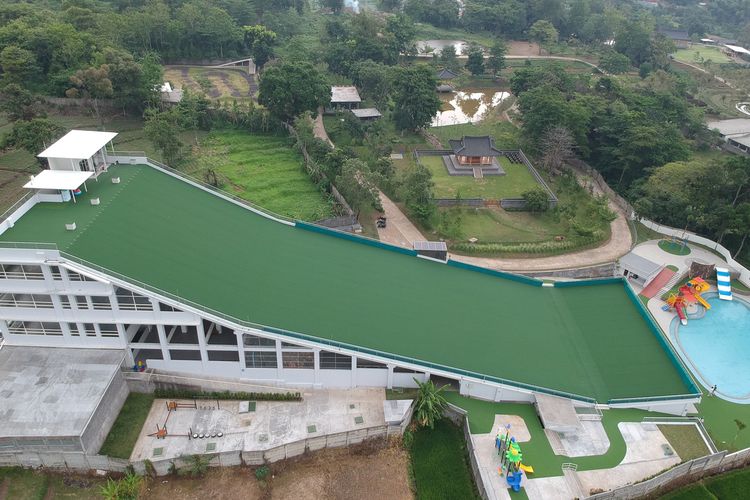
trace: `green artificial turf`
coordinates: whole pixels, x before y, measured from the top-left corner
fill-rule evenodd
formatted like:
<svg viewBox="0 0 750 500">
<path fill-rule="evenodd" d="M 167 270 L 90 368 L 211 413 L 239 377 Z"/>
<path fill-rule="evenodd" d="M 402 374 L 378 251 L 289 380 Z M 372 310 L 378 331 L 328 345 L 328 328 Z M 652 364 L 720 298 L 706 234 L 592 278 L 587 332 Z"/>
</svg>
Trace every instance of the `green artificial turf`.
<svg viewBox="0 0 750 500">
<path fill-rule="evenodd" d="M 375 247 L 282 225 L 147 166 L 115 166 L 97 182 L 89 182 L 89 190 L 76 203 L 39 203 L 0 238 L 4 242 L 56 242 L 63 251 L 243 321 L 251 322 L 478 373 L 591 397 L 603 402 L 615 398 L 675 395 L 689 392 L 684 379 L 634 305 L 622 283 L 566 288 L 544 288 L 415 258 Z M 67 232 L 64 224 L 75 222 L 79 229 Z M 101 205 L 89 205 L 91 196 L 100 197 Z M 119 184 L 110 183 L 112 175 L 122 178 Z"/>
<path fill-rule="evenodd" d="M 698 415 L 704 418 L 704 425 L 718 449 L 734 451 L 750 447 L 750 405 L 733 403 L 722 399 L 716 396 L 710 396 L 704 391 L 701 403 L 697 405 Z M 739 430 L 736 420 L 749 427 Z"/>
<path fill-rule="evenodd" d="M 411 461 L 417 499 L 465 499 L 478 498 L 471 474 L 463 433 L 460 428 L 453 424 L 450 420 L 442 419 L 436 423 L 434 429 L 421 428 L 414 434 L 414 440 L 411 450 Z"/>
<path fill-rule="evenodd" d="M 154 400 L 154 394 L 130 393 L 123 406 L 100 450 L 99 454 L 125 459 L 129 459 L 140 432 L 148 416 Z"/>
<path fill-rule="evenodd" d="M 533 478 L 556 476 L 562 476 L 562 463 L 575 462 L 578 466 L 578 470 L 591 470 L 611 468 L 616 466 L 625 458 L 626 444 L 618 426 L 619 422 L 641 422 L 645 416 L 657 416 L 661 414 L 633 409 L 613 409 L 604 411 L 602 423 L 610 441 L 610 446 L 606 453 L 602 455 L 571 458 L 554 454 L 533 405 L 520 403 L 497 403 L 464 397 L 454 392 L 448 392 L 444 394 L 447 401 L 468 411 L 471 434 L 485 434 L 490 432 L 497 414 L 520 416 L 524 421 L 531 436 L 531 441 L 520 443 L 525 464 L 534 467 Z"/>
</svg>

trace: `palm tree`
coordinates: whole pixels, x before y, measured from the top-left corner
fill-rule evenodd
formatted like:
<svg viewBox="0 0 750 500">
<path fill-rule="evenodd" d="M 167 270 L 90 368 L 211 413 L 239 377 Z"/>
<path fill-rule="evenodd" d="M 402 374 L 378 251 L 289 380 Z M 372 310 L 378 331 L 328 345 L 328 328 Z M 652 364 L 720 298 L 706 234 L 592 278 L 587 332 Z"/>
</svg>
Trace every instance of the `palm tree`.
<svg viewBox="0 0 750 500">
<path fill-rule="evenodd" d="M 448 385 L 437 388 L 431 380 L 421 383 L 415 377 L 414 381 L 418 386 L 418 391 L 415 408 L 415 417 L 419 425 L 428 427 L 432 429 L 436 421 L 442 418 L 444 409 L 447 403 L 444 397 L 441 393 Z"/>
</svg>

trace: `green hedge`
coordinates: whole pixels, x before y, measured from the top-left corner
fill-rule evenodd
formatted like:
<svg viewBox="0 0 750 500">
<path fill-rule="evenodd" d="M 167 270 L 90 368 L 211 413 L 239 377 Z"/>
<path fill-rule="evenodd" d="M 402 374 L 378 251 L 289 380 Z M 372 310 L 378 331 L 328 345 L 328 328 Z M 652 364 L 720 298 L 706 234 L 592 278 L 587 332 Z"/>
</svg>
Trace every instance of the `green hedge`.
<svg viewBox="0 0 750 500">
<path fill-rule="evenodd" d="M 593 237 L 556 241 L 529 242 L 483 243 L 466 243 L 468 242 L 455 243 L 451 245 L 451 250 L 471 254 L 555 254 L 568 252 L 599 243 L 603 238 Z"/>
<path fill-rule="evenodd" d="M 188 389 L 157 389 L 153 392 L 155 397 L 165 399 L 171 398 L 176 399 L 208 399 L 231 400 L 273 401 L 302 401 L 302 394 L 298 392 L 275 393 L 257 392 L 233 392 L 229 391 L 211 392 L 198 392 Z"/>
</svg>

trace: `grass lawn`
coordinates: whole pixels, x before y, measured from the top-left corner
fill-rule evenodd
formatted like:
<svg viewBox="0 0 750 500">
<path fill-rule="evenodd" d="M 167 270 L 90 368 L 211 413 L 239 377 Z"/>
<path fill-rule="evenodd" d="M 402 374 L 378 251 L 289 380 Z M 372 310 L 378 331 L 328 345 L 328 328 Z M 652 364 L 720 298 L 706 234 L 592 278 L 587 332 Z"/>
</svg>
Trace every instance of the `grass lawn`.
<svg viewBox="0 0 750 500">
<path fill-rule="evenodd" d="M 255 135 L 239 130 L 219 130 L 211 133 L 196 149 L 191 161 L 182 168 L 185 172 L 203 180 L 209 168 L 216 172 L 221 188 L 276 213 L 307 221 L 315 221 L 333 216 L 333 206 L 310 179 L 302 164 L 303 160 L 301 154 L 291 147 L 286 137 L 273 135 Z"/>
<path fill-rule="evenodd" d="M 188 89 L 195 92 L 205 91 L 207 97 L 224 101 L 247 101 L 251 99 L 249 82 L 244 71 L 238 68 L 214 68 L 190 66 L 165 66 L 164 79 L 172 84 L 173 88 Z M 201 82 L 205 84 L 205 89 L 201 86 Z"/>
<path fill-rule="evenodd" d="M 717 47 L 694 45 L 686 49 L 678 49 L 673 55 L 676 60 L 699 66 L 700 68 L 702 61 L 708 61 L 719 64 L 727 63 L 731 63 L 734 61 Z"/>
<path fill-rule="evenodd" d="M 45 471 L 19 468 L 0 468 L 0 491 L 7 487 L 6 493 L 3 499 L 14 500 L 70 499 L 83 500 L 98 500 L 102 498 L 100 494 L 100 487 L 105 483 L 105 479 L 86 476 L 76 477 L 75 485 L 66 485 L 64 479 L 70 475 L 57 474 Z"/>
<path fill-rule="evenodd" d="M 640 422 L 646 416 L 656 416 L 660 414 L 631 409 L 614 409 L 604 411 L 602 422 L 610 441 L 610 447 L 604 455 L 571 458 L 554 454 L 533 406 L 529 404 L 511 403 L 499 403 L 467 398 L 451 391 L 444 395 L 449 402 L 464 409 L 468 412 L 471 434 L 482 434 L 490 432 L 496 414 L 517 415 L 524 419 L 532 440 L 520 444 L 523 453 L 524 463 L 535 468 L 534 478 L 562 475 L 561 467 L 563 463 L 572 461 L 578 464 L 578 470 L 589 470 L 609 468 L 616 466 L 623 460 L 626 450 L 626 444 L 617 424 L 621 422 Z"/>
<path fill-rule="evenodd" d="M 662 432 L 683 462 L 705 456 L 710 453 L 698 429 L 693 425 L 658 425 L 659 430 Z"/>
<path fill-rule="evenodd" d="M 500 149 L 519 149 L 520 130 L 513 125 L 507 122 L 500 122 L 490 123 L 486 120 L 481 122 L 473 124 L 471 123 L 428 128 L 430 133 L 436 136 L 444 147 L 448 148 L 450 139 L 459 139 L 465 135 L 474 136 L 490 135 L 494 138 L 496 147 Z"/>
<path fill-rule="evenodd" d="M 662 497 L 665 500 L 698 500 L 707 499 L 730 500 L 746 498 L 750 489 L 750 469 L 746 468 L 739 470 L 730 472 L 709 478 L 698 483 L 681 489 Z"/>
<path fill-rule="evenodd" d="M 98 454 L 120 458 L 129 459 L 139 434 L 151 408 L 154 398 L 153 394 L 143 394 L 132 392 L 128 397 Z"/>
<path fill-rule="evenodd" d="M 659 248 L 668 253 L 675 255 L 681 256 L 690 255 L 691 251 L 688 245 L 666 240 L 660 240 L 658 243 Z"/>
<path fill-rule="evenodd" d="M 704 418 L 704 425 L 718 449 L 734 451 L 750 447 L 750 427 L 738 432 L 737 420 L 746 425 L 750 424 L 750 405 L 732 403 L 715 396 L 710 396 L 704 391 L 702 402 L 697 406 L 699 415 Z"/>
<path fill-rule="evenodd" d="M 454 210 L 459 210 L 461 214 L 461 222 L 464 239 L 475 238 L 482 242 L 531 242 L 550 240 L 556 235 L 567 231 L 561 221 L 555 221 L 551 214 L 532 214 L 528 212 L 511 212 L 496 208 L 463 208 Z"/>
<path fill-rule="evenodd" d="M 479 498 L 472 478 L 463 433 L 460 428 L 447 419 L 443 419 L 437 422 L 434 429 L 422 428 L 415 432 L 413 445 L 411 449 L 411 460 L 417 499 L 462 499 Z"/>
<path fill-rule="evenodd" d="M 640 222 L 635 220 L 634 224 L 636 231 L 636 245 L 648 241 L 653 240 L 657 240 L 663 238 L 663 235 L 647 227 Z"/>
<path fill-rule="evenodd" d="M 496 199 L 520 197 L 522 193 L 534 189 L 539 185 L 524 164 L 512 164 L 504 157 L 498 158 L 507 175 L 499 176 L 487 176 L 482 179 L 476 179 L 471 176 L 450 176 L 443 162 L 443 158 L 438 156 L 424 156 L 420 158 L 421 163 L 431 171 L 434 184 L 434 193 L 436 198 L 456 198 L 459 194 L 463 198 L 473 198 Z"/>
</svg>

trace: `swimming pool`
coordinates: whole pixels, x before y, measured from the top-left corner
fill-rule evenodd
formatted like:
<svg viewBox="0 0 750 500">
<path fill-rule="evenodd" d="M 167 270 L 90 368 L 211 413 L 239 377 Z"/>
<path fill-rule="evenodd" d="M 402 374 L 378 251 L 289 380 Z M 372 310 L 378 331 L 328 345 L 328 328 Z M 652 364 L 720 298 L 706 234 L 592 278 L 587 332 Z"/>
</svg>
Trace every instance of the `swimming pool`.
<svg viewBox="0 0 750 500">
<path fill-rule="evenodd" d="M 736 296 L 734 301 L 719 300 L 717 293 L 703 294 L 712 308 L 703 317 L 690 319 L 687 325 L 681 325 L 677 319 L 673 320 L 671 327 L 673 336 L 694 373 L 708 389 L 717 384 L 717 392 L 729 399 L 750 403 L 750 304 Z"/>
</svg>

